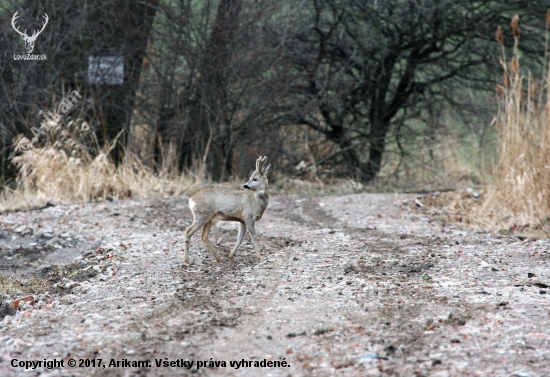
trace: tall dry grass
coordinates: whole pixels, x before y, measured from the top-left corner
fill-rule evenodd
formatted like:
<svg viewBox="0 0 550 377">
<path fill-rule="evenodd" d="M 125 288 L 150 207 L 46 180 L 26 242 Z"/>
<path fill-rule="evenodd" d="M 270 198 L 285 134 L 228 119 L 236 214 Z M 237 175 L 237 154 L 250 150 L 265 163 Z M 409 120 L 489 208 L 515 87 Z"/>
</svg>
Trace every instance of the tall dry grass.
<svg viewBox="0 0 550 377">
<path fill-rule="evenodd" d="M 190 174 L 184 175 L 166 171 L 156 172 L 131 155 L 126 155 L 125 161 L 117 166 L 108 156 L 117 140 L 101 149 L 89 147 L 94 144 L 93 134 L 85 122 L 70 122 L 51 125 L 49 134 L 43 140 L 27 145 L 23 151 L 16 146 L 12 160 L 18 172 L 14 188 L 6 188 L 0 194 L 0 212 L 34 208 L 44 206 L 49 201 L 57 201 L 61 203 L 102 201 L 108 198 L 118 199 L 164 195 L 178 195 L 192 192 L 202 185 L 202 180 L 196 175 Z"/>
<path fill-rule="evenodd" d="M 550 71 L 546 65 L 540 81 L 535 79 L 530 73 L 526 75 L 521 71 L 518 49 L 519 29 L 517 15 L 512 19 L 512 32 L 515 40 L 511 58 L 507 60 L 504 47 L 501 27 L 497 31 L 496 40 L 502 47 L 502 57 L 500 61 L 503 71 L 503 84 L 497 86 L 498 112 L 495 121 L 498 132 L 498 160 L 493 170 L 494 182 L 488 186 L 484 202 L 472 212 L 472 221 L 490 227 L 509 227 L 529 225 L 531 229 L 540 229 L 549 235 L 550 197 Z M 550 12 L 547 16 L 547 36 L 550 22 Z"/>
</svg>

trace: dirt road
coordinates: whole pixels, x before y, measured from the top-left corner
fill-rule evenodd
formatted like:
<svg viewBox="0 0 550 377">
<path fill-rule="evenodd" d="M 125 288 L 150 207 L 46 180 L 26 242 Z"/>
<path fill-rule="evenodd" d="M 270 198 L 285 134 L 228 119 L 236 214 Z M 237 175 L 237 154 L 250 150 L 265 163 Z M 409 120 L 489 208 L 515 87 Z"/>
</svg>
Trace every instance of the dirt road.
<svg viewBox="0 0 550 377">
<path fill-rule="evenodd" d="M 199 374 L 217 376 L 503 376 L 532 377 L 550 375 L 550 290 L 543 286 L 550 281 L 550 242 L 461 230 L 435 220 L 414 203 L 414 197 L 383 194 L 360 194 L 328 197 L 273 196 L 264 217 L 256 224 L 265 261 L 257 264 L 249 237 L 232 264 L 226 258 L 236 239 L 236 224 L 224 223 L 212 232 L 213 243 L 226 260 L 222 265 L 212 260 L 196 234 L 191 241 L 191 256 L 196 263 L 189 268 L 182 260 L 183 231 L 192 221 L 186 198 L 178 197 L 48 207 L 43 210 L 14 213 L 0 217 L 0 265 L 2 276 L 31 274 L 50 282 L 16 311 L 6 307 L 27 294 L 24 289 L 3 298 L 0 340 L 0 375 L 83 376 L 166 376 Z M 532 279 L 517 287 L 511 284 L 528 278 Z"/>
</svg>

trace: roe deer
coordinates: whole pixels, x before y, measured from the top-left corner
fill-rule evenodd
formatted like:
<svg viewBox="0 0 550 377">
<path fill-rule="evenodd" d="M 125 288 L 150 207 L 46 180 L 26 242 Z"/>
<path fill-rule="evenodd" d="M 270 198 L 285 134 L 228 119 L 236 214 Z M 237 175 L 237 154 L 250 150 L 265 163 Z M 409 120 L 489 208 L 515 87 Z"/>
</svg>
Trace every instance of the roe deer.
<svg viewBox="0 0 550 377">
<path fill-rule="evenodd" d="M 254 244 L 257 259 L 261 261 L 260 249 L 255 235 L 255 222 L 261 219 L 269 200 L 267 176 L 272 165 L 265 166 L 266 157 L 260 157 L 256 160 L 256 169 L 243 187 L 249 191 L 243 191 L 220 188 L 207 188 L 200 191 L 189 199 L 189 205 L 194 217 L 193 223 L 185 232 L 185 245 L 184 260 L 189 266 L 193 263 L 189 258 L 190 238 L 199 228 L 203 227 L 201 238 L 205 245 L 217 262 L 222 262 L 223 260 L 210 244 L 209 235 L 212 224 L 218 221 L 238 221 L 240 225 L 236 244 L 229 255 L 230 260 L 234 262 L 234 256 L 237 249 L 241 244 L 247 228 Z"/>
</svg>

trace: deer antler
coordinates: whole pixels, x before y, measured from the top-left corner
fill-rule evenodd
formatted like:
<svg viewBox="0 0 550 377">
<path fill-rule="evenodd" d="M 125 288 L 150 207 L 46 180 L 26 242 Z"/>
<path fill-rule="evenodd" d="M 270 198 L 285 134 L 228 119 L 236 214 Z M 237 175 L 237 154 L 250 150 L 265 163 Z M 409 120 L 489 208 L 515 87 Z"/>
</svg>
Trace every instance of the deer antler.
<svg viewBox="0 0 550 377">
<path fill-rule="evenodd" d="M 44 19 L 45 17 L 45 22 L 43 22 L 43 25 L 41 30 L 39 31 L 35 30 L 33 33 L 33 35 L 28 38 L 33 39 L 35 40 L 41 33 L 45 28 L 48 23 L 49 19 L 48 15 L 45 12 Z"/>
<path fill-rule="evenodd" d="M 43 25 L 41 30 L 40 31 L 34 30 L 33 34 L 29 37 L 26 33 L 26 28 L 24 32 L 20 32 L 18 28 L 15 23 L 17 18 L 19 17 L 18 15 L 18 11 L 16 11 L 16 12 L 12 18 L 12 28 L 22 36 L 24 40 L 33 41 L 38 37 L 45 28 L 48 23 L 49 19 L 48 15 L 45 12 L 44 19 L 45 17 L 45 22 L 43 22 Z"/>
<path fill-rule="evenodd" d="M 25 29 L 25 32 L 20 32 L 18 29 L 18 28 L 15 23 L 17 18 L 18 18 L 18 11 L 16 11 L 12 18 L 12 20 L 11 24 L 14 30 L 19 33 L 19 34 L 25 38 L 26 37 L 28 37 Z"/>
<path fill-rule="evenodd" d="M 265 156 L 263 157 L 261 156 L 257 159 L 256 164 L 256 169 L 259 173 L 263 174 L 263 167 L 267 159 L 267 157 Z"/>
</svg>

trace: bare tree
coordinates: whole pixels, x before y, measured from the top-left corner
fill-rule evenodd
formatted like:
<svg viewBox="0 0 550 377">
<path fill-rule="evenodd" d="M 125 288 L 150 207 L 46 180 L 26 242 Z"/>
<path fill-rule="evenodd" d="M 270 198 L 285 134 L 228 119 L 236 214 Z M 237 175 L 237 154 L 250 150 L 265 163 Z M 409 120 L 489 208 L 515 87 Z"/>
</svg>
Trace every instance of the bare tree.
<svg viewBox="0 0 550 377">
<path fill-rule="evenodd" d="M 43 119 L 42 114 L 56 107 L 63 96 L 76 89 L 84 96 L 78 113 L 93 126 L 100 144 L 107 143 L 122 130 L 127 129 L 134 106 L 134 98 L 138 85 L 146 44 L 150 34 L 155 13 L 158 6 L 158 0 L 150 0 L 139 2 L 120 0 L 83 2 L 79 0 L 74 0 L 61 3 L 52 1 L 1 2 L 0 7 L 1 22 L 6 32 L 0 38 L 1 71 L 0 110 L 1 138 L 0 151 L 2 177 L 10 176 L 9 167 L 9 158 L 14 139 L 21 134 L 31 139 L 34 135 L 32 129 L 39 129 Z M 90 80 L 89 67 L 90 57 L 113 57 L 122 61 L 124 73 L 120 83 L 116 84 Z M 21 29 L 38 30 L 43 24 L 43 30 L 36 42 L 33 54 L 46 56 L 44 60 L 15 60 L 14 55 L 23 55 L 21 39 L 16 31 L 10 32 L 14 9 L 18 12 L 17 24 Z M 49 22 L 44 26 L 44 14 L 48 14 Z M 119 149 L 114 150 L 114 159 L 118 160 Z"/>
<path fill-rule="evenodd" d="M 252 128 L 265 124 L 268 113 L 272 114 L 273 107 L 268 94 L 275 78 L 265 74 L 279 58 L 263 37 L 261 26 L 269 14 L 276 9 L 277 2 L 232 0 L 214 1 L 207 0 L 203 2 L 185 1 L 176 7 L 172 4 L 163 4 L 159 9 L 148 55 L 150 65 L 144 76 L 140 86 L 138 117 L 142 123 L 147 125 L 149 138 L 154 141 L 155 164 L 165 166 L 161 160 L 166 158 L 161 151 L 166 143 L 176 146 L 171 149 L 177 152 L 175 165 L 181 170 L 191 167 L 196 161 L 205 161 L 212 179 L 223 180 L 235 173 L 234 162 L 241 153 L 235 149 Z"/>
<path fill-rule="evenodd" d="M 286 71 L 292 73 L 295 84 L 292 90 L 295 107 L 289 110 L 289 121 L 301 123 L 325 135 L 326 139 L 338 147 L 334 153 L 319 159 L 318 163 L 335 162 L 346 167 L 345 174 L 351 174 L 361 181 L 371 181 L 381 169 L 388 133 L 392 127 L 398 130 L 404 127 L 411 118 L 418 118 L 430 105 L 448 98 L 456 99 L 452 92 L 466 83 L 487 89 L 494 88 L 487 68 L 494 66 L 497 46 L 492 41 L 497 25 L 505 20 L 509 10 L 520 10 L 525 1 L 508 1 L 504 3 L 489 1 L 476 1 L 468 2 L 397 0 L 383 1 L 343 0 L 315 0 L 306 3 L 296 4 L 294 12 L 296 19 L 288 33 L 286 53 L 288 67 Z M 536 36 L 540 29 L 526 38 L 532 42 L 531 46 L 541 46 L 541 39 Z"/>
<path fill-rule="evenodd" d="M 125 130 L 112 156 L 118 162 L 127 143 L 126 136 L 135 137 L 142 161 L 161 168 L 183 171 L 201 163 L 213 180 L 224 180 L 233 175 L 245 176 L 254 156 L 266 154 L 279 161 L 277 171 L 293 172 L 300 161 L 367 182 L 379 173 L 391 139 L 394 152 L 406 157 L 411 140 L 420 133 L 426 141 L 420 148 L 431 148 L 444 116 L 469 120 L 469 113 L 480 113 L 478 101 L 493 89 L 497 73 L 493 37 L 497 24 L 506 25 L 513 14 L 519 11 L 522 24 L 529 25 L 522 32 L 523 60 L 534 68 L 542 64 L 543 16 L 550 0 L 543 1 L 539 12 L 526 0 L 454 2 L 450 0 L 439 1 L 387 0 L 316 0 L 297 2 L 278 0 L 131 1 L 127 0 L 93 1 L 72 0 L 66 1 L 0 1 L 0 22 L 7 32 L 0 36 L 0 175 L 9 177 L 9 157 L 19 136 L 32 137 L 31 128 L 40 126 L 43 112 L 53 109 L 66 94 L 76 89 L 83 95 L 77 112 L 67 115 L 71 119 L 79 117 L 93 128 L 95 140 L 86 144 L 90 150 L 104 146 Z M 25 43 L 11 25 L 16 9 L 18 29 L 43 30 L 35 41 L 34 54 L 47 54 L 47 60 L 14 60 L 12 55 L 25 53 Z M 123 75 L 102 79 L 93 64 L 122 68 Z M 49 22 L 44 27 L 44 14 L 48 14 Z M 418 121 L 427 124 L 419 131 Z M 482 128 L 472 124 L 473 133 Z"/>
</svg>

